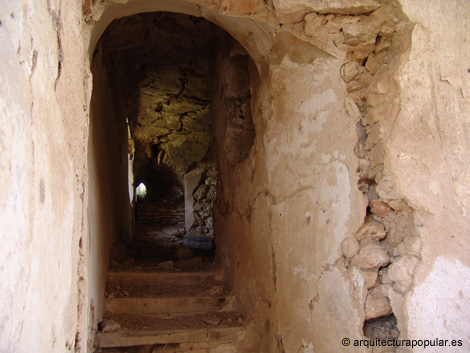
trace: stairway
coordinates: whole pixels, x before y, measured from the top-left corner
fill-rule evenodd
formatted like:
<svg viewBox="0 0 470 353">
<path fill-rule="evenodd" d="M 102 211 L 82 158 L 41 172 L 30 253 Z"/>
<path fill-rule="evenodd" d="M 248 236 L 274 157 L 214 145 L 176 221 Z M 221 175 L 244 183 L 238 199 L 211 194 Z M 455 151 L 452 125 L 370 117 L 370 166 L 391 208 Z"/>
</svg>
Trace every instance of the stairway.
<svg viewBox="0 0 470 353">
<path fill-rule="evenodd" d="M 233 299 L 229 292 L 225 283 L 216 280 L 216 272 L 210 265 L 197 269 L 181 270 L 176 267 L 165 270 L 157 266 L 144 268 L 132 262 L 123 268 L 111 270 L 108 275 L 105 304 L 106 313 L 95 338 L 95 353 L 171 353 L 175 352 L 202 353 L 246 353 L 257 352 L 248 342 L 248 329 L 242 316 L 233 309 Z"/>
</svg>

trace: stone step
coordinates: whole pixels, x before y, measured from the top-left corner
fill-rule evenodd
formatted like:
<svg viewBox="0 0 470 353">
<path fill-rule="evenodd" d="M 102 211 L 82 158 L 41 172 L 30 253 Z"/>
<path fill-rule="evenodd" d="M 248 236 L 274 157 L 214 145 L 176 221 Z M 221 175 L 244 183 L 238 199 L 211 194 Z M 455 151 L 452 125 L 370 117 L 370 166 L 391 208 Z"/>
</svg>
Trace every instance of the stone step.
<svg viewBox="0 0 470 353">
<path fill-rule="evenodd" d="M 190 285 L 148 285 L 137 284 L 118 282 L 108 282 L 105 294 L 106 298 L 122 298 L 126 297 L 143 298 L 166 297 L 191 297 L 210 296 L 219 298 L 228 297 L 229 295 L 229 290 L 227 285 L 223 282 L 218 281 L 214 279 L 210 279 L 200 284 Z"/>
<path fill-rule="evenodd" d="M 223 298 L 217 298 L 209 296 L 203 296 L 201 297 L 166 297 L 144 298 L 109 298 L 105 300 L 105 308 L 107 312 L 114 314 L 147 314 L 158 315 L 162 317 L 169 317 L 188 316 L 199 313 L 216 312 L 226 300 Z"/>
<path fill-rule="evenodd" d="M 95 343 L 96 352 L 141 352 L 141 349 L 149 348 L 149 352 L 174 353 L 189 353 L 193 352 L 206 353 L 242 353 L 239 347 L 246 346 L 247 329 L 240 313 L 232 312 L 232 299 L 224 282 L 217 281 L 216 271 L 190 272 L 157 272 L 109 272 L 105 303 L 107 328 L 100 325 L 100 331 L 96 334 Z"/>
<path fill-rule="evenodd" d="M 214 327 L 190 329 L 161 330 L 147 331 L 127 331 L 105 332 L 98 332 L 95 339 L 95 347 L 100 348 L 125 347 L 161 344 L 175 344 L 188 343 L 209 342 L 214 345 L 225 342 L 237 342 L 243 339 L 245 327 L 241 326 L 233 327 Z"/>
<path fill-rule="evenodd" d="M 166 285 L 184 286 L 189 285 L 195 285 L 200 284 L 215 277 L 216 273 L 215 271 L 207 271 L 203 272 L 108 272 L 108 282 L 115 282 L 139 284 Z"/>
</svg>

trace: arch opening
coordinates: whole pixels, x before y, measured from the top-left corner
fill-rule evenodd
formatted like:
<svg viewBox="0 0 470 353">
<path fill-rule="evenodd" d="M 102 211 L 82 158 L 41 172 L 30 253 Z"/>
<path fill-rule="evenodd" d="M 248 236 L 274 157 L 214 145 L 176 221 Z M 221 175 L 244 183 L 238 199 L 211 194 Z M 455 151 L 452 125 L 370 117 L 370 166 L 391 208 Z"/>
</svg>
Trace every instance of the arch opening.
<svg viewBox="0 0 470 353">
<path fill-rule="evenodd" d="M 109 256 L 115 260 L 122 260 L 135 235 L 171 233 L 171 248 L 182 245 L 185 237 L 214 237 L 212 209 L 216 196 L 219 162 L 231 167 L 237 165 L 247 157 L 253 145 L 255 133 L 251 110 L 250 66 L 255 66 L 243 47 L 227 33 L 205 19 L 184 14 L 165 12 L 145 12 L 114 20 L 103 33 L 94 50 L 92 67 L 94 82 L 91 140 L 95 145 L 91 152 L 94 158 L 107 159 L 107 167 L 121 174 L 127 165 L 129 177 L 129 198 L 126 203 L 124 195 L 112 195 L 125 209 L 126 215 L 121 214 L 119 222 L 111 227 L 120 230 L 104 236 L 104 242 L 113 243 Z M 96 164 L 97 172 L 103 176 L 96 176 L 97 183 L 106 183 L 102 164 Z M 114 202 L 100 195 L 103 205 L 112 202 L 110 220 L 119 206 Z M 145 183 L 147 194 L 139 196 L 136 186 Z M 223 150 L 224 160 L 217 158 L 217 149 Z M 118 177 L 116 182 L 123 186 L 125 177 Z M 156 261 L 168 259 L 166 255 Z M 129 138 L 122 138 L 126 132 Z"/>
</svg>

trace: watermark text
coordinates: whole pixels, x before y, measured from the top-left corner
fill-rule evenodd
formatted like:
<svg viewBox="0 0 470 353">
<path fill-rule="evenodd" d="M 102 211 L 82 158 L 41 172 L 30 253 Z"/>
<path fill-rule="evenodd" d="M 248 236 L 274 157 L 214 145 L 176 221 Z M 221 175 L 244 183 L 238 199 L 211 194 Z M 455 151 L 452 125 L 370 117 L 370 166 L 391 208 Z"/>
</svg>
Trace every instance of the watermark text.
<svg viewBox="0 0 470 353">
<path fill-rule="evenodd" d="M 456 339 L 451 339 L 453 340 L 434 338 L 436 339 L 421 339 L 417 340 L 413 339 L 371 339 L 351 340 L 348 338 L 342 338 L 342 346 L 369 347 L 409 347 L 413 348 L 417 347 L 421 347 L 425 348 L 430 347 L 458 347 L 462 346 L 462 340 Z"/>
</svg>

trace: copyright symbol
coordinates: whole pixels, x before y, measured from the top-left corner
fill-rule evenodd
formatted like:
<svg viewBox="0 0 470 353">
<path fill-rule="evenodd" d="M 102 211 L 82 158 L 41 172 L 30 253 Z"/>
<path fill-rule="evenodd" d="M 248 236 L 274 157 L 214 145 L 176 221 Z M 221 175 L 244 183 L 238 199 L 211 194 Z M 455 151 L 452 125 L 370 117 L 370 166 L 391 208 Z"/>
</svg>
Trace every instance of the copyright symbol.
<svg viewBox="0 0 470 353">
<path fill-rule="evenodd" d="M 348 338 L 343 338 L 342 341 L 342 345 L 345 346 L 349 346 L 350 344 L 350 339 Z"/>
</svg>

